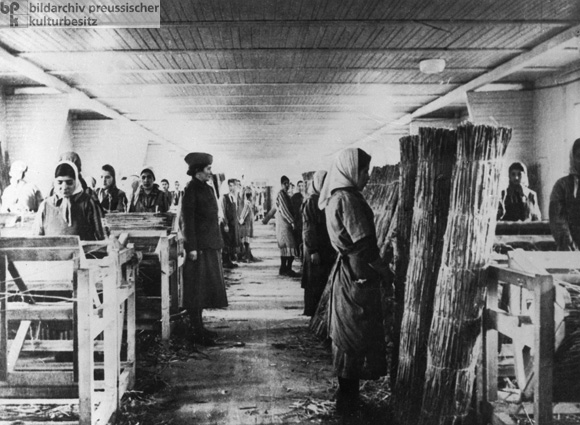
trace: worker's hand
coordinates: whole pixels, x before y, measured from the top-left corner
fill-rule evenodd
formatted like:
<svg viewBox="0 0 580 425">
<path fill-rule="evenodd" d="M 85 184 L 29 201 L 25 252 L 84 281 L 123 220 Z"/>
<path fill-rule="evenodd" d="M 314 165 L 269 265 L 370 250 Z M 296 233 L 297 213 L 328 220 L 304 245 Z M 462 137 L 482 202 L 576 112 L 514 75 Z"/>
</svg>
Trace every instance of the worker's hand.
<svg viewBox="0 0 580 425">
<path fill-rule="evenodd" d="M 198 252 L 195 250 L 188 252 L 188 259 L 190 259 L 192 261 L 196 261 L 198 257 Z"/>
<path fill-rule="evenodd" d="M 315 265 L 319 265 L 320 263 L 320 257 L 318 253 L 312 253 L 310 256 L 311 263 Z"/>
<path fill-rule="evenodd" d="M 239 222 L 240 225 L 243 225 L 244 221 L 240 219 Z"/>
<path fill-rule="evenodd" d="M 224 230 L 227 234 L 229 231 L 229 227 L 226 223 L 226 225 L 224 225 Z"/>
<path fill-rule="evenodd" d="M 291 226 L 294 231 L 296 228 L 295 224 L 293 223 L 292 222 Z"/>
</svg>

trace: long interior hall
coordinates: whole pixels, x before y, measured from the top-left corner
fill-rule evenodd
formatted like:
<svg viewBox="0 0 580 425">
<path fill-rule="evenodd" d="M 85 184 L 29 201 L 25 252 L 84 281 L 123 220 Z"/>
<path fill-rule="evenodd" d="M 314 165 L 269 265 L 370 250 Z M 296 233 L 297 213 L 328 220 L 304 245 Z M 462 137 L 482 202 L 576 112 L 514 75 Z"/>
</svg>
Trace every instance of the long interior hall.
<svg viewBox="0 0 580 425">
<path fill-rule="evenodd" d="M 147 400 L 157 406 L 150 411 L 143 411 L 139 417 L 147 423 L 164 423 L 177 425 L 202 424 L 253 424 L 316 423 L 332 424 L 341 422 L 334 408 L 334 394 L 337 388 L 336 379 L 333 375 L 330 345 L 318 339 L 309 329 L 310 318 L 303 315 L 304 295 L 299 278 L 278 276 L 279 260 L 274 225 L 256 224 L 252 252 L 261 261 L 253 263 L 240 263 L 238 268 L 225 271 L 229 305 L 226 309 L 205 310 L 204 315 L 208 328 L 219 333 L 216 347 L 199 347 L 192 353 L 188 344 L 179 336 L 174 338 L 173 344 L 166 357 L 157 357 L 144 368 L 142 382 L 154 393 Z M 362 389 L 362 395 L 373 401 L 373 409 L 351 420 L 360 424 L 387 423 L 389 398 L 388 385 L 385 379 L 377 382 L 369 381 Z M 133 416 L 127 415 L 123 420 L 129 421 Z"/>
</svg>

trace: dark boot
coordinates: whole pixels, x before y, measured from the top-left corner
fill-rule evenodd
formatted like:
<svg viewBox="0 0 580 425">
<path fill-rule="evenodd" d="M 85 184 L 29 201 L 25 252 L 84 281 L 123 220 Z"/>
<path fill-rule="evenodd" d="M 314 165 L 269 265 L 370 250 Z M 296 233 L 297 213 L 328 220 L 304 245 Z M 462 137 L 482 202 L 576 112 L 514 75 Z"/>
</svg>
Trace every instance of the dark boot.
<svg viewBox="0 0 580 425">
<path fill-rule="evenodd" d="M 281 276 L 285 276 L 286 274 L 286 257 L 280 257 L 281 261 L 281 265 L 279 271 L 279 275 Z"/>
<path fill-rule="evenodd" d="M 216 334 L 205 329 L 203 324 L 202 315 L 202 310 L 190 310 L 189 313 L 191 325 L 190 328 L 191 336 L 191 340 L 195 345 L 208 346 L 213 346 L 217 345 L 217 344 L 212 334 Z"/>
<path fill-rule="evenodd" d="M 299 277 L 300 275 L 292 270 L 292 263 L 294 259 L 293 257 L 287 257 L 287 268 L 286 275 L 290 277 Z"/>
<path fill-rule="evenodd" d="M 336 397 L 336 408 L 338 413 L 343 414 L 349 414 L 355 412 L 359 407 L 359 379 L 352 379 L 338 378 L 339 384 L 339 388 Z"/>
</svg>

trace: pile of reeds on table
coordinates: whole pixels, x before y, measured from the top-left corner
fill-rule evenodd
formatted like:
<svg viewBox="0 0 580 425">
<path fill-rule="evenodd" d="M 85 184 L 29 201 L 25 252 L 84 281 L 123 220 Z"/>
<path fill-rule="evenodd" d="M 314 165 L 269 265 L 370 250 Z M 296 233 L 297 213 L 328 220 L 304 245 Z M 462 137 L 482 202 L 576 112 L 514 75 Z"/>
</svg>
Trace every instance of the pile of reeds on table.
<svg viewBox="0 0 580 425">
<path fill-rule="evenodd" d="M 172 230 L 175 217 L 174 213 L 166 212 L 168 213 L 108 213 L 105 218 L 107 226 L 113 231 L 121 231 L 119 232 L 135 230 L 165 230 L 169 232 Z"/>
<path fill-rule="evenodd" d="M 499 197 L 499 183 L 504 153 L 511 137 L 511 129 L 468 125 L 458 126 L 457 133 L 458 144 L 456 165 L 453 172 L 451 198 L 441 264 L 437 282 L 433 315 L 429 334 L 427 364 L 421 413 L 417 423 L 421 425 L 465 424 L 472 398 L 476 364 L 480 348 L 481 317 L 485 293 L 485 267 L 491 256 Z"/>
<path fill-rule="evenodd" d="M 394 394 L 400 423 L 416 423 L 421 406 L 427 357 L 427 343 L 429 336 L 436 284 L 442 256 L 443 238 L 446 228 L 449 209 L 452 173 L 456 161 L 457 133 L 453 130 L 429 128 L 419 128 L 418 166 L 416 179 L 410 243 L 409 262 L 406 275 L 405 294 L 402 323 L 400 333 L 399 360 Z"/>
</svg>

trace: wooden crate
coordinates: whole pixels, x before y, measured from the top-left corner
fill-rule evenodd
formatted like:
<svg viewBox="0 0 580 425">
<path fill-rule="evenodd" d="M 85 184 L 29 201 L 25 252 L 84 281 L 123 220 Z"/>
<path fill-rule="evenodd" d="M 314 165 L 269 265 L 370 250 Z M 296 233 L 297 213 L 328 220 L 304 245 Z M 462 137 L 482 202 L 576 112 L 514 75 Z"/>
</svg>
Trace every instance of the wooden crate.
<svg viewBox="0 0 580 425">
<path fill-rule="evenodd" d="M 0 397 L 16 404 L 28 399 L 34 404 L 61 403 L 79 403 L 79 425 L 90 425 L 107 423 L 117 410 L 122 395 L 133 386 L 135 371 L 135 285 L 136 271 L 135 252 L 131 249 L 112 250 L 103 260 L 86 260 L 78 237 L 34 237 L 30 238 L 1 238 L 0 243 L 0 366 Z M 30 328 L 45 322 L 72 323 L 73 338 L 62 340 L 42 340 L 34 337 Z M 27 265 L 43 265 L 44 279 L 33 280 Z M 53 358 L 55 352 L 70 353 L 71 362 L 66 359 L 62 362 L 46 361 Z M 18 327 L 15 333 L 9 332 L 9 325 Z M 65 277 L 67 270 L 70 274 L 67 282 Z"/>
<path fill-rule="evenodd" d="M 506 413 L 500 410 L 498 386 L 498 355 L 499 333 L 512 339 L 516 379 L 523 394 L 533 397 L 533 405 L 528 407 L 528 412 L 533 409 L 534 423 L 538 425 L 552 424 L 555 406 L 558 412 L 564 410 L 569 413 L 580 413 L 580 409 L 575 404 L 563 403 L 553 405 L 553 389 L 554 353 L 561 336 L 563 319 L 566 314 L 561 307 L 562 302 L 557 295 L 554 279 L 580 266 L 580 252 L 527 252 L 517 250 L 510 254 L 507 265 L 492 264 L 488 269 L 487 299 L 483 314 L 482 353 L 478 376 L 478 400 L 482 423 L 507 424 L 515 424 Z M 514 289 L 509 309 L 500 309 L 498 296 L 500 285 Z M 522 305 L 526 293 L 530 294 L 530 303 L 526 302 Z"/>
<path fill-rule="evenodd" d="M 130 214 L 107 214 L 107 220 L 111 235 L 116 236 L 127 234 L 129 243 L 133 244 L 136 250 L 142 253 L 143 260 L 140 266 L 142 275 L 147 266 L 152 267 L 159 276 L 153 284 L 158 285 L 159 295 L 145 295 L 139 294 L 137 298 L 137 324 L 140 329 L 157 329 L 160 325 L 162 340 L 169 340 L 171 333 L 171 315 L 179 313 L 182 307 L 183 291 L 183 265 L 185 261 L 183 242 L 177 229 L 177 220 L 174 214 L 136 213 Z"/>
</svg>

